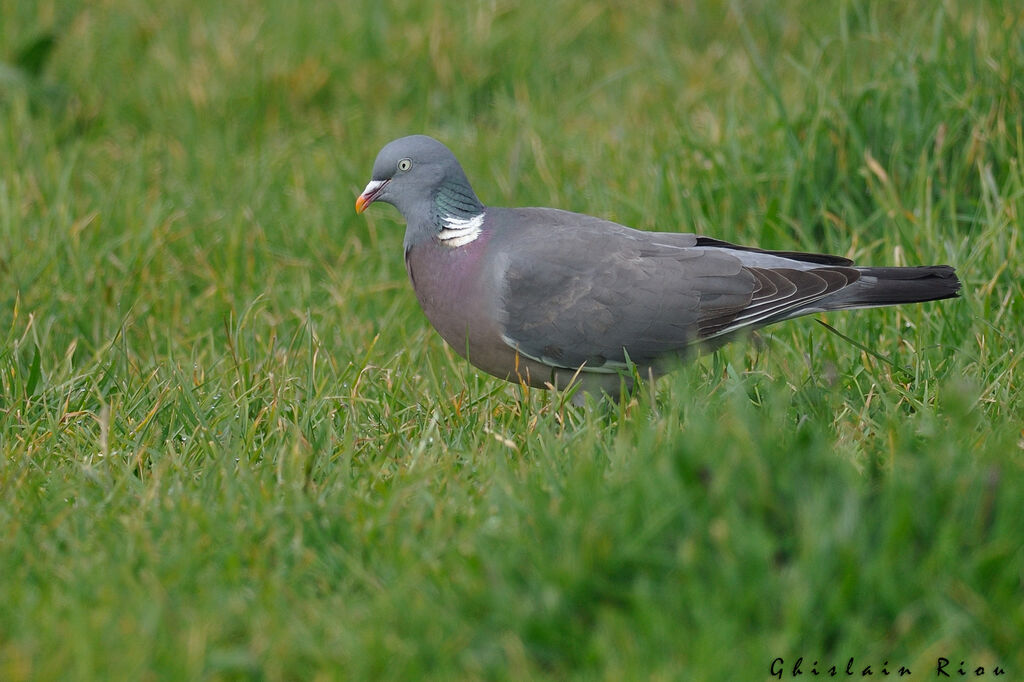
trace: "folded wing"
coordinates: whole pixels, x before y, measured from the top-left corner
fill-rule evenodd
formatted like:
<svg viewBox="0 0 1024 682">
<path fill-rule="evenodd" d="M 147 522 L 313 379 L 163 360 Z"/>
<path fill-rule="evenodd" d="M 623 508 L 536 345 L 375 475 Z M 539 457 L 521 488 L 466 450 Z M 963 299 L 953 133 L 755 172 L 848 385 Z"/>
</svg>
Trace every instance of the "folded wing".
<svg viewBox="0 0 1024 682">
<path fill-rule="evenodd" d="M 805 261 L 788 259 L 799 254 L 772 254 L 764 263 L 793 265 L 789 267 L 760 267 L 745 265 L 729 244 L 685 234 L 641 232 L 592 218 L 564 212 L 533 209 L 542 215 L 516 216 L 521 226 L 514 250 L 507 250 L 498 275 L 504 341 L 524 355 L 552 366 L 589 371 L 617 371 L 629 360 L 644 366 L 698 343 L 793 316 L 798 310 L 855 282 L 860 274 L 842 259 L 812 254 Z"/>
</svg>

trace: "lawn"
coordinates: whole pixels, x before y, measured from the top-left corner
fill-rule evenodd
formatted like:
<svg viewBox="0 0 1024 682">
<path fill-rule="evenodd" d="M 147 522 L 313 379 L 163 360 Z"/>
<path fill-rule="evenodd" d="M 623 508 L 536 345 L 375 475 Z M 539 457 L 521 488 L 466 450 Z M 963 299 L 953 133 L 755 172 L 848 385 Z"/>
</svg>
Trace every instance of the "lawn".
<svg viewBox="0 0 1024 682">
<path fill-rule="evenodd" d="M 590 2 L 284 2 L 16 0 L 0 8 L 0 680 L 646 679 L 733 680 L 836 676 L 932 679 L 943 673 L 1024 679 L 1024 247 L 1024 13 L 1015 2 L 800 0 L 619 5 Z M 383 204 L 358 217 L 352 207 L 384 142 L 420 131 L 453 148 L 485 204 L 558 206 L 641 228 L 693 232 L 768 248 L 838 253 L 871 265 L 955 264 L 965 287 L 959 300 L 818 316 L 781 324 L 691 363 L 619 404 L 574 408 L 554 393 L 510 385 L 475 370 L 446 347 L 420 312 L 403 268 L 401 218 Z"/>
</svg>

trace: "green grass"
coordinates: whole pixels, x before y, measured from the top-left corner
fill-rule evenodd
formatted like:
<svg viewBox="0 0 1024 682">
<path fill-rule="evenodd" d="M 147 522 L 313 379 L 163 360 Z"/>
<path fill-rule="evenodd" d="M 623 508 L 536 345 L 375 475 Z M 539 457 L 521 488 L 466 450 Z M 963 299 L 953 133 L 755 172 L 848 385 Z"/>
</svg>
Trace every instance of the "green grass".
<svg viewBox="0 0 1024 682">
<path fill-rule="evenodd" d="M 533 7 L 513 2 L 22 2 L 0 4 L 0 680 L 270 679 L 767 679 L 774 657 L 795 663 L 913 670 L 913 679 L 932 677 L 938 657 L 1024 676 L 1024 410 L 1021 330 L 1024 325 L 1024 17 L 1015 3 L 822 1 L 661 3 L 618 9 L 581 1 Z M 961 300 L 822 318 L 897 368 L 804 318 L 694 362 L 618 407 L 576 410 L 545 391 L 525 391 L 474 371 L 444 346 L 418 309 L 402 268 L 402 223 L 388 206 L 355 216 L 352 206 L 383 143 L 412 131 L 433 134 L 452 146 L 485 203 L 562 206 L 648 229 L 695 231 L 747 244 L 838 253 L 872 264 L 956 264 L 965 286 Z"/>
</svg>

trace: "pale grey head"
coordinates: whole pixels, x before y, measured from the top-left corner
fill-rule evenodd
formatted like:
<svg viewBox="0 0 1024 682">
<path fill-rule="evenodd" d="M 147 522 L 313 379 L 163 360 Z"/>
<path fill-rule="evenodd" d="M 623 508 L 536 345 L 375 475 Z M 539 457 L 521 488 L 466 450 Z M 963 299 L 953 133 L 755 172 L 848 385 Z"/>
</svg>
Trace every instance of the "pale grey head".
<svg viewBox="0 0 1024 682">
<path fill-rule="evenodd" d="M 371 202 L 380 201 L 394 205 L 407 221 L 406 243 L 414 243 L 435 237 L 442 232 L 478 219 L 484 213 L 484 206 L 476 196 L 457 159 L 443 143 L 424 135 L 413 135 L 393 140 L 380 150 L 373 167 L 372 178 L 356 202 L 356 210 L 361 213 Z"/>
</svg>

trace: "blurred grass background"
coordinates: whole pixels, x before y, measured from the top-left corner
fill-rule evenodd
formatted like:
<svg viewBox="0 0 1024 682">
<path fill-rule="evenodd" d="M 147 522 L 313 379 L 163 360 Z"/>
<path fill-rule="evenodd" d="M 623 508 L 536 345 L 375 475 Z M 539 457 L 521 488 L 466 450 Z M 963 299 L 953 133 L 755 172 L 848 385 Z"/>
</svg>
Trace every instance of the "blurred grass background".
<svg viewBox="0 0 1024 682">
<path fill-rule="evenodd" d="M 0 679 L 767 679 L 773 658 L 830 666 L 910 667 L 916 678 L 933 674 L 937 657 L 1024 675 L 1024 523 L 1021 215 L 1024 210 L 1024 13 L 1016 2 L 657 2 L 630 7 L 590 2 L 254 2 L 17 0 L 0 4 L 0 647 Z M 455 151 L 485 203 L 561 206 L 647 229 L 693 231 L 770 248 L 836 252 L 870 264 L 954 263 L 965 284 L 960 301 L 829 316 L 827 322 L 900 366 L 886 365 L 806 318 L 701 359 L 614 409 L 575 411 L 541 390 L 527 393 L 474 371 L 448 350 L 420 314 L 401 265 L 402 223 L 389 207 L 356 217 L 351 206 L 384 142 L 415 131 L 438 136 Z"/>
</svg>

